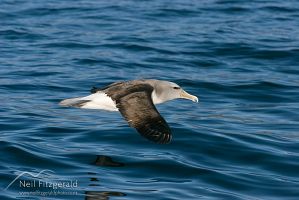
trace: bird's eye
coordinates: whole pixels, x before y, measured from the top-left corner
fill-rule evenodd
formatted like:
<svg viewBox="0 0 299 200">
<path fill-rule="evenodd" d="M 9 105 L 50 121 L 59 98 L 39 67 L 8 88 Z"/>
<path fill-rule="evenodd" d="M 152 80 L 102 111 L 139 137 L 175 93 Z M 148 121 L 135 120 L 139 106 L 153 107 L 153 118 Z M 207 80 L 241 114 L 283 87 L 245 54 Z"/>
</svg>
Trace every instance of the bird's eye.
<svg viewBox="0 0 299 200">
<path fill-rule="evenodd" d="M 173 89 L 180 89 L 180 87 L 173 87 Z"/>
</svg>

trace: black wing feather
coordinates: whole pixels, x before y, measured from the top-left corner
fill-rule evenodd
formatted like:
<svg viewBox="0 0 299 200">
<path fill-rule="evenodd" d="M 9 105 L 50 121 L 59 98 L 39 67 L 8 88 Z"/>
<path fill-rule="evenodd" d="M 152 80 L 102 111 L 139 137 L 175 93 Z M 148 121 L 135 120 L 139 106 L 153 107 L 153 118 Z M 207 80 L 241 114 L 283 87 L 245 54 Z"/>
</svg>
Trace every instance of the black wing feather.
<svg viewBox="0 0 299 200">
<path fill-rule="evenodd" d="M 127 84 L 121 86 L 117 85 L 115 88 L 111 88 L 106 91 L 106 94 L 112 98 L 116 103 L 116 105 L 120 112 L 123 116 L 128 122 L 130 126 L 135 128 L 140 134 L 148 139 L 157 143 L 164 144 L 170 142 L 172 137 L 171 135 L 171 131 L 167 123 L 164 119 L 159 113 L 153 103 L 151 96 L 152 90 L 153 92 L 153 87 L 148 84 Z"/>
<path fill-rule="evenodd" d="M 95 93 L 99 91 L 102 91 L 107 89 L 112 88 L 115 86 L 120 85 L 124 83 L 123 81 L 119 81 L 121 82 L 116 82 L 104 87 L 98 88 L 94 86 L 92 87 L 90 91 L 91 93 Z"/>
</svg>

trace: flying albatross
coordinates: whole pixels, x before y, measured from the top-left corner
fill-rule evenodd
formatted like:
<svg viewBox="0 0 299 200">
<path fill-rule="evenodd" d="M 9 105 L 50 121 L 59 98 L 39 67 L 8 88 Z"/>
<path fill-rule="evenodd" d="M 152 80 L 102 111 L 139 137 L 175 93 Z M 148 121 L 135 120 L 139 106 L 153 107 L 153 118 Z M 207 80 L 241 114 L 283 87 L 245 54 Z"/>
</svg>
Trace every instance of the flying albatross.
<svg viewBox="0 0 299 200">
<path fill-rule="evenodd" d="M 154 104 L 159 104 L 173 99 L 182 98 L 191 100 L 198 103 L 198 98 L 186 92 L 175 83 L 167 81 L 150 79 L 146 80 L 135 80 L 123 82 L 117 82 L 109 85 L 103 88 L 98 88 L 92 87 L 90 96 L 66 99 L 58 103 L 62 106 L 66 106 L 90 109 L 99 109 L 111 111 L 119 111 L 129 124 L 130 126 L 135 128 L 140 134 L 148 139 L 157 143 L 164 144 L 171 142 L 171 131 L 167 123 L 157 110 Z"/>
</svg>

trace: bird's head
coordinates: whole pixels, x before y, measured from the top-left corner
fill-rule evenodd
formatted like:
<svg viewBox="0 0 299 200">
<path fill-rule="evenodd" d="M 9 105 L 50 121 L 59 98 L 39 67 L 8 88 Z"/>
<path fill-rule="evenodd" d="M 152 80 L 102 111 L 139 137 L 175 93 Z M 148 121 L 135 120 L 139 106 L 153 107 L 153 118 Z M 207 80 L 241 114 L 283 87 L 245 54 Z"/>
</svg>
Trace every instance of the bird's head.
<svg viewBox="0 0 299 200">
<path fill-rule="evenodd" d="M 157 98 L 154 97 L 153 99 L 157 101 L 156 103 L 160 103 L 174 99 L 176 99 L 180 98 L 192 100 L 194 102 L 198 102 L 198 98 L 195 96 L 188 93 L 175 83 L 167 81 L 162 81 L 158 83 L 160 84 L 156 84 L 155 94 Z M 160 101 L 158 100 L 159 98 L 160 100 Z"/>
</svg>

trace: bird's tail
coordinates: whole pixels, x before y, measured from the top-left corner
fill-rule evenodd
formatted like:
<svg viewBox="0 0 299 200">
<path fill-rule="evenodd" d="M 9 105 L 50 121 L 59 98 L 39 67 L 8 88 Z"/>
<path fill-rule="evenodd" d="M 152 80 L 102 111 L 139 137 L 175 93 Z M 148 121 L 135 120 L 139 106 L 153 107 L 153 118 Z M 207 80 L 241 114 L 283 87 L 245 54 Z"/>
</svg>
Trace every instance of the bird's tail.
<svg viewBox="0 0 299 200">
<path fill-rule="evenodd" d="M 76 98 L 71 98 L 63 100 L 59 103 L 60 106 L 73 107 L 77 107 L 81 108 L 82 107 L 87 103 L 91 101 L 91 100 L 86 99 L 86 97 L 80 97 Z"/>
</svg>

